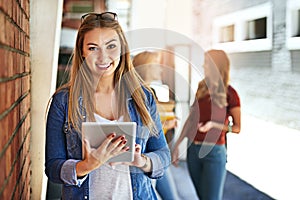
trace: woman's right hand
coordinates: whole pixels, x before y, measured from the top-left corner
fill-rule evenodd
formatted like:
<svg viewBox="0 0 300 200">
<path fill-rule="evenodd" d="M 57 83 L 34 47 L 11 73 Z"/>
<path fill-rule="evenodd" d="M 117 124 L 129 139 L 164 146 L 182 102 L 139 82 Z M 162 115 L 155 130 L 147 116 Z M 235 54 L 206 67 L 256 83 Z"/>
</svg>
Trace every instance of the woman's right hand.
<svg viewBox="0 0 300 200">
<path fill-rule="evenodd" d="M 174 149 L 173 147 L 172 156 L 172 164 L 176 167 L 178 167 L 179 159 L 179 149 L 178 145 L 175 145 Z"/>
<path fill-rule="evenodd" d="M 83 150 L 84 158 L 83 160 L 77 163 L 76 168 L 77 176 L 84 176 L 93 170 L 99 167 L 108 161 L 108 160 L 129 150 L 129 147 L 126 147 L 127 139 L 126 141 L 125 136 L 121 136 L 115 139 L 116 135 L 117 134 L 113 133 L 109 135 L 97 149 L 91 148 L 89 142 L 86 140 L 84 140 Z"/>
</svg>

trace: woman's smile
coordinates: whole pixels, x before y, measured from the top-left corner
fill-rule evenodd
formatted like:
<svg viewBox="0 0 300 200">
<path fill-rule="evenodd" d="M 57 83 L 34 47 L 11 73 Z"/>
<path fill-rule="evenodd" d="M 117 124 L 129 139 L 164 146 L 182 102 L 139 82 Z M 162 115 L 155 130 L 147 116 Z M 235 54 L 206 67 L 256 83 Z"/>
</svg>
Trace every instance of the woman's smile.
<svg viewBox="0 0 300 200">
<path fill-rule="evenodd" d="M 96 65 L 95 63 L 96 67 L 102 70 L 106 70 L 110 67 L 111 67 L 112 64 L 111 63 L 105 64 L 100 64 L 96 63 Z"/>
</svg>

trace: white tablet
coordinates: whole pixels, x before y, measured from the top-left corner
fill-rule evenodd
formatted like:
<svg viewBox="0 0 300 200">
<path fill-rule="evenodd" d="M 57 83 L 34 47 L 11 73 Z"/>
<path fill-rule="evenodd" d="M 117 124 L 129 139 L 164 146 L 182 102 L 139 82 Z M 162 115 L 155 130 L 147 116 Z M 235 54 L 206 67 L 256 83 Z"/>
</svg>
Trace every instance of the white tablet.
<svg viewBox="0 0 300 200">
<path fill-rule="evenodd" d="M 121 154 L 108 160 L 108 162 L 132 162 L 134 159 L 135 140 L 136 138 L 136 123 L 134 122 L 83 122 L 82 125 L 82 133 L 83 139 L 87 139 L 89 141 L 90 145 L 92 148 L 96 148 L 100 146 L 100 145 L 109 134 L 114 133 L 116 134 L 116 137 L 123 135 L 124 135 L 127 140 L 126 147 L 127 145 L 130 149 L 128 151 Z"/>
</svg>

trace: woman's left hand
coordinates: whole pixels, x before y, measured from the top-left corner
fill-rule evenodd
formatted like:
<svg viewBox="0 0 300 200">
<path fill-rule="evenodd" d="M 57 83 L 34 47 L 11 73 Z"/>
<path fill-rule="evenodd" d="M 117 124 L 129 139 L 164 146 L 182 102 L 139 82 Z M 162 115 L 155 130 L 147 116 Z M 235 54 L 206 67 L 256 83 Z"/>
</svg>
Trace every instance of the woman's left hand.
<svg viewBox="0 0 300 200">
<path fill-rule="evenodd" d="M 134 159 L 134 161 L 132 162 L 111 162 L 110 165 L 113 166 L 122 164 L 131 166 L 135 166 L 140 168 L 140 167 L 144 166 L 144 165 L 146 161 L 146 160 L 141 154 L 141 146 L 139 144 L 135 144 Z"/>
<path fill-rule="evenodd" d="M 162 122 L 163 127 L 166 131 L 167 130 L 177 127 L 177 119 L 175 118 L 173 119 L 167 120 Z"/>
<path fill-rule="evenodd" d="M 213 121 L 209 121 L 204 124 L 202 123 L 198 123 L 198 130 L 201 132 L 207 132 L 213 128 L 214 128 L 214 122 Z"/>
</svg>

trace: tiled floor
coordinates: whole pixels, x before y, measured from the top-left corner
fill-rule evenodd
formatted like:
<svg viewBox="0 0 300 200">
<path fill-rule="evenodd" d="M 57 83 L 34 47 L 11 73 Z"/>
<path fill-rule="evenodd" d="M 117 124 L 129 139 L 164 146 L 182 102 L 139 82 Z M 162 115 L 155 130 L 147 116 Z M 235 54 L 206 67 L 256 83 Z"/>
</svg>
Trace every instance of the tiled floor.
<svg viewBox="0 0 300 200">
<path fill-rule="evenodd" d="M 174 180 L 177 190 L 179 196 L 181 200 L 198 200 L 198 198 L 194 189 L 193 184 L 190 178 L 187 168 L 186 162 L 180 162 L 178 167 L 174 167 L 173 165 L 170 166 Z"/>
</svg>

